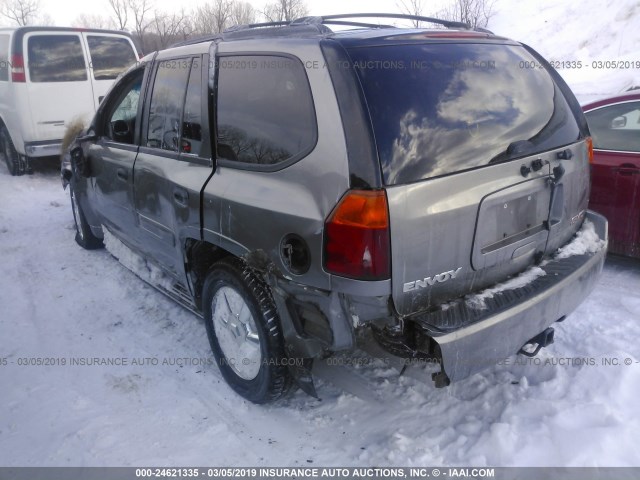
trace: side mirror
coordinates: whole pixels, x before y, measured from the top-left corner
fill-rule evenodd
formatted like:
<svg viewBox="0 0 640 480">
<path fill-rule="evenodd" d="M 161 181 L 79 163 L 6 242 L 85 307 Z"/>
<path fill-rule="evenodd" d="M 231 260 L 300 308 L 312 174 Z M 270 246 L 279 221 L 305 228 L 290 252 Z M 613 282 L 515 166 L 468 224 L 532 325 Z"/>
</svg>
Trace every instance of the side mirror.
<svg viewBox="0 0 640 480">
<path fill-rule="evenodd" d="M 87 178 L 91 176 L 90 164 L 88 160 L 85 156 L 83 150 L 82 146 L 74 146 L 70 151 L 71 168 L 74 175 L 75 175 Z"/>
<path fill-rule="evenodd" d="M 611 121 L 611 128 L 614 129 L 624 128 L 626 126 L 627 122 L 627 118 L 624 116 L 620 116 L 615 118 Z"/>
</svg>

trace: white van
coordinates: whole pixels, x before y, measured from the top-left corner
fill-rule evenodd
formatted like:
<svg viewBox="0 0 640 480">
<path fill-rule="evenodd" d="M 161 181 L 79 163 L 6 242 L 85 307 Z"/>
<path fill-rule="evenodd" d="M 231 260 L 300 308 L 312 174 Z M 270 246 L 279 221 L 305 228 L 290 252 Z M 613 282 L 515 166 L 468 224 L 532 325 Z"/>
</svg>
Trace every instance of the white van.
<svg viewBox="0 0 640 480">
<path fill-rule="evenodd" d="M 20 175 L 30 170 L 30 158 L 59 155 L 66 125 L 76 118 L 90 120 L 107 91 L 117 76 L 138 58 L 133 42 L 127 33 L 118 31 L 53 27 L 20 27 L 16 28 L 0 28 L 0 159 L 4 159 L 12 175 Z"/>
</svg>

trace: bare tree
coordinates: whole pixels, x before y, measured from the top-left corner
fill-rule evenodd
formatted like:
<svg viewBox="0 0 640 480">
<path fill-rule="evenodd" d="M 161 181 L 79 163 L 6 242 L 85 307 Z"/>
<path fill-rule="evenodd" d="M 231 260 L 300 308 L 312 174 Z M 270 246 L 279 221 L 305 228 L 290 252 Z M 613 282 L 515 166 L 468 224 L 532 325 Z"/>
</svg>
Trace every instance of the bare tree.
<svg viewBox="0 0 640 480">
<path fill-rule="evenodd" d="M 202 34 L 220 33 L 226 29 L 231 23 L 231 15 L 233 4 L 233 0 L 214 0 L 213 2 L 205 4 L 197 8 L 194 15 L 194 28 L 197 33 Z"/>
<path fill-rule="evenodd" d="M 113 29 L 117 27 L 112 19 L 98 14 L 79 14 L 71 24 L 75 27 L 86 28 Z"/>
<path fill-rule="evenodd" d="M 231 13 L 231 25 L 242 25 L 254 23 L 256 22 L 256 11 L 250 3 L 242 1 L 234 1 L 232 6 Z"/>
<path fill-rule="evenodd" d="M 0 15 L 1 15 L 15 22 L 20 26 L 32 24 L 37 21 L 37 17 L 40 6 L 40 0 L 4 0 L 0 5 Z"/>
<path fill-rule="evenodd" d="M 402 13 L 410 15 L 419 16 L 423 16 L 423 0 L 399 0 L 396 2 L 396 6 Z M 419 29 L 421 21 L 417 20 L 413 20 L 412 22 L 415 27 Z"/>
<path fill-rule="evenodd" d="M 144 34 L 151 24 L 150 14 L 153 9 L 153 0 L 127 0 L 127 5 L 133 17 L 135 33 L 140 43 L 141 50 L 145 53 L 145 43 Z"/>
<path fill-rule="evenodd" d="M 108 0 L 110 6 L 113 12 L 114 18 L 114 22 L 119 30 L 125 30 L 127 26 L 128 20 L 128 8 L 126 0 Z"/>
<path fill-rule="evenodd" d="M 304 17 L 308 15 L 308 8 L 304 0 L 277 0 L 276 2 L 265 5 L 264 9 L 262 13 L 267 20 L 267 21 L 278 22 L 286 21 L 289 22 L 298 18 Z"/>
<path fill-rule="evenodd" d="M 158 43 L 157 48 L 162 49 L 167 48 L 172 43 L 176 41 L 181 36 L 183 23 L 185 19 L 184 10 L 181 13 L 167 14 L 159 11 L 155 11 L 150 30 L 157 36 Z"/>
<path fill-rule="evenodd" d="M 473 28 L 483 28 L 487 27 L 489 20 L 496 13 L 493 11 L 495 0 L 454 0 L 451 4 L 438 14 L 444 19 L 463 22 L 468 24 Z"/>
</svg>

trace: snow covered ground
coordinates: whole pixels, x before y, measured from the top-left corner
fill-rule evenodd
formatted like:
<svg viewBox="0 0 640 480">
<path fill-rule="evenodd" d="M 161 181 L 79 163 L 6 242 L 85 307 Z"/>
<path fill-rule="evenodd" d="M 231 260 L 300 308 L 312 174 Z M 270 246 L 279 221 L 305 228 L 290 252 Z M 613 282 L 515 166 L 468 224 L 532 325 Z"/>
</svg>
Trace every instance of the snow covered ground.
<svg viewBox="0 0 640 480">
<path fill-rule="evenodd" d="M 435 389 L 421 367 L 411 367 L 400 377 L 397 369 L 358 351 L 350 359 L 365 366 L 322 366 L 318 369 L 320 402 L 299 392 L 277 406 L 259 407 L 241 400 L 225 384 L 211 358 L 203 322 L 139 280 L 104 251 L 84 251 L 74 243 L 73 221 L 67 193 L 63 191 L 55 170 L 12 179 L 0 165 L 0 457 L 2 466 L 195 465 L 334 465 L 617 466 L 640 466 L 640 418 L 637 413 L 640 382 L 640 262 L 610 258 L 603 279 L 589 300 L 556 329 L 556 343 L 530 362 L 519 356 L 446 389 Z M 127 365 L 70 365 L 72 357 L 90 363 L 94 357 Z M 49 358 L 54 365 L 19 365 L 32 358 Z M 619 365 L 602 365 L 613 358 Z"/>
</svg>

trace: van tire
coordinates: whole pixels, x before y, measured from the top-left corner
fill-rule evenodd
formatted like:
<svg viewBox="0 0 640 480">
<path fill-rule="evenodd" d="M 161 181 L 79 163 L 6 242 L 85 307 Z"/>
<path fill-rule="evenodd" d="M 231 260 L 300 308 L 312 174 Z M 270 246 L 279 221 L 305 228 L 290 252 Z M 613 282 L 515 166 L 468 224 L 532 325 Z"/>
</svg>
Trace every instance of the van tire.
<svg viewBox="0 0 640 480">
<path fill-rule="evenodd" d="M 102 240 L 94 235 L 85 217 L 81 207 L 77 200 L 74 188 L 70 184 L 70 197 L 76 232 L 75 240 L 78 245 L 85 249 L 90 250 L 100 249 L 104 247 L 104 244 Z"/>
<path fill-rule="evenodd" d="M 21 161 L 20 156 L 16 150 L 7 128 L 3 125 L 0 129 L 0 156 L 3 157 L 9 171 L 12 176 L 19 176 L 25 174 L 25 163 Z"/>
</svg>

